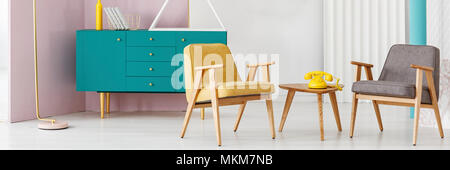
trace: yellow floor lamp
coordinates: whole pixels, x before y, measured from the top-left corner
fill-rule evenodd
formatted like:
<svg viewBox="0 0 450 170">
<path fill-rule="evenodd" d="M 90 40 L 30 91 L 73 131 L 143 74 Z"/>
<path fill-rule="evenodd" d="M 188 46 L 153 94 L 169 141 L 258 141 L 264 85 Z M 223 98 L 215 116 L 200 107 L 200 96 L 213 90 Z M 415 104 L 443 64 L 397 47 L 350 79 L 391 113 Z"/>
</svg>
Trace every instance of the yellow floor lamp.
<svg viewBox="0 0 450 170">
<path fill-rule="evenodd" d="M 35 85 L 36 115 L 38 120 L 43 121 L 43 122 L 38 125 L 38 128 L 44 130 L 55 130 L 64 129 L 68 128 L 68 122 L 57 121 L 52 119 L 44 119 L 40 117 L 39 102 L 38 73 L 38 58 L 37 37 L 37 27 L 36 6 L 36 0 L 33 0 L 33 16 L 34 36 L 34 54 L 35 74 Z"/>
</svg>

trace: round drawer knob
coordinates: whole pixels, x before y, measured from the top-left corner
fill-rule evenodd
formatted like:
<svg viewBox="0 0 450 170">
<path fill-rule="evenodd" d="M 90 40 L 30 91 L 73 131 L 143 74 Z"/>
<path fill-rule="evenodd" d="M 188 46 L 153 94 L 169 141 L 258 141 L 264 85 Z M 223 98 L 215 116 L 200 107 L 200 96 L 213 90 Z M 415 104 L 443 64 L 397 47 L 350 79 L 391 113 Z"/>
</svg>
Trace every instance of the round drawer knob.
<svg viewBox="0 0 450 170">
<path fill-rule="evenodd" d="M 151 56 L 155 55 L 153 53 L 149 53 L 150 57 Z"/>
<path fill-rule="evenodd" d="M 151 41 L 155 40 L 153 38 L 149 38 L 150 42 Z"/>
<path fill-rule="evenodd" d="M 149 86 L 153 86 L 153 83 L 149 83 Z"/>
<path fill-rule="evenodd" d="M 185 42 L 185 39 L 183 38 L 180 40 L 183 42 Z"/>
<path fill-rule="evenodd" d="M 121 40 L 121 38 L 117 38 L 117 42 L 120 42 Z"/>
<path fill-rule="evenodd" d="M 149 71 L 153 71 L 153 68 L 149 68 Z"/>
</svg>

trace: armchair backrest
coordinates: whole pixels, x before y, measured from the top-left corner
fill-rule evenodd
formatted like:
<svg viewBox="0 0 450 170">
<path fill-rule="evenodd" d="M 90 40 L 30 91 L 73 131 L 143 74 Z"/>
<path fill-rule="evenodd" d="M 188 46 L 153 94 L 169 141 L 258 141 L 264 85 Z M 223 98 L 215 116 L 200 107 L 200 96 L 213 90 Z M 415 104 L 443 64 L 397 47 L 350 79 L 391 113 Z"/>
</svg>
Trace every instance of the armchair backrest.
<svg viewBox="0 0 450 170">
<path fill-rule="evenodd" d="M 437 48 L 432 46 L 410 45 L 395 45 L 391 47 L 381 74 L 379 80 L 383 81 L 387 81 L 402 82 L 414 84 L 416 83 L 416 69 L 410 68 L 411 64 L 426 66 L 434 68 L 433 76 L 435 84 L 437 97 L 439 94 L 440 70 L 440 50 Z M 428 87 L 428 84 L 426 78 L 424 78 L 423 83 L 424 87 Z"/>
<path fill-rule="evenodd" d="M 217 84 L 228 82 L 232 82 L 241 81 L 241 79 L 237 72 L 237 68 L 235 64 L 234 59 L 228 46 L 224 44 L 192 44 L 184 48 L 184 71 L 186 95 L 188 102 L 191 98 L 191 92 L 194 87 L 195 71 L 193 70 L 197 67 L 212 65 L 223 64 L 223 68 L 216 70 L 216 80 Z M 202 83 L 202 87 L 209 87 L 208 85 L 209 81 L 208 72 L 205 72 L 203 76 Z"/>
</svg>

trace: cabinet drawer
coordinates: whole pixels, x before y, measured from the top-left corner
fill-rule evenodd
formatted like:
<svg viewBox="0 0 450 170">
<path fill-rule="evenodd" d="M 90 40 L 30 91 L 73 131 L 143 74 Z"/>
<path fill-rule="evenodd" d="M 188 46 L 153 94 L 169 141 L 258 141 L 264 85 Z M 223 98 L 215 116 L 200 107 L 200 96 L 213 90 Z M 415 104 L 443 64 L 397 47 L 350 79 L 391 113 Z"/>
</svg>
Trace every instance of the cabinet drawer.
<svg viewBox="0 0 450 170">
<path fill-rule="evenodd" d="M 183 47 L 183 48 L 188 45 L 198 43 L 220 43 L 227 44 L 227 32 L 223 31 L 210 31 L 212 32 L 206 31 L 187 31 L 185 32 L 177 32 L 175 36 L 175 40 L 177 44 L 177 46 Z"/>
<path fill-rule="evenodd" d="M 174 44 L 174 34 L 173 32 L 155 31 L 152 32 L 148 31 L 131 31 L 127 32 L 128 41 L 127 45 L 130 46 L 173 46 Z"/>
<path fill-rule="evenodd" d="M 128 47 L 127 54 L 127 60 L 130 61 L 165 61 L 170 62 L 175 54 L 175 47 Z"/>
<path fill-rule="evenodd" d="M 127 76 L 132 77 L 156 76 L 162 76 L 160 77 L 167 76 L 167 77 L 172 76 L 172 75 L 176 68 L 177 67 L 172 67 L 170 62 L 128 62 L 127 65 Z"/>
<path fill-rule="evenodd" d="M 131 77 L 127 78 L 127 88 L 129 91 L 150 92 L 175 92 L 175 91 L 171 84 L 171 78 L 169 77 Z"/>
</svg>

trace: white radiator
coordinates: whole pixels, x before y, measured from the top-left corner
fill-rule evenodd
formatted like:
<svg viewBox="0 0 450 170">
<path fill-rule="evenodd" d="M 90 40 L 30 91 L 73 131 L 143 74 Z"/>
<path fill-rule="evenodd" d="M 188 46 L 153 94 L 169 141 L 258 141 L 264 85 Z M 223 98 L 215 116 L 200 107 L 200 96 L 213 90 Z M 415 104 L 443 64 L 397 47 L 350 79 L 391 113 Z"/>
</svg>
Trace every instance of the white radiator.
<svg viewBox="0 0 450 170">
<path fill-rule="evenodd" d="M 427 0 L 427 38 L 428 44 L 440 48 L 441 56 L 441 62 L 440 91 L 439 106 L 443 125 L 445 129 L 450 129 L 450 0 Z M 429 109 L 423 109 L 421 112 L 421 126 L 430 127 L 437 127 L 435 120 L 435 116 L 433 111 Z"/>
<path fill-rule="evenodd" d="M 337 77 L 340 77 L 345 85 L 344 91 L 338 95 L 340 101 L 351 102 L 351 87 L 353 82 L 355 69 L 350 63 L 352 60 L 375 64 L 373 71 L 374 75 L 374 79 L 378 79 L 385 61 L 389 48 L 394 44 L 406 42 L 406 15 L 405 0 L 324 0 L 324 66 L 325 70 Z M 365 79 L 365 73 L 363 73 L 363 79 Z"/>
</svg>

